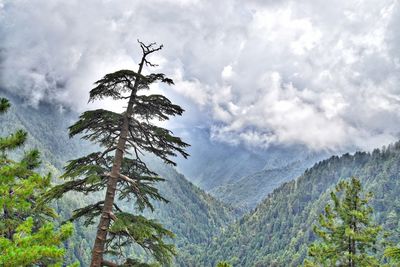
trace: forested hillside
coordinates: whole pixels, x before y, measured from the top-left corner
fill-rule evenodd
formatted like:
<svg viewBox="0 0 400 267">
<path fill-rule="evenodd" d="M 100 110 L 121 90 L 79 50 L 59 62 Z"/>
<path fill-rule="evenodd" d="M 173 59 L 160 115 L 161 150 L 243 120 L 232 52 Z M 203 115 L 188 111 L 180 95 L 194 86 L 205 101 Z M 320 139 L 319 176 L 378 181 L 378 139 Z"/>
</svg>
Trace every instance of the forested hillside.
<svg viewBox="0 0 400 267">
<path fill-rule="evenodd" d="M 159 188 L 163 196 L 169 200 L 168 204 L 155 203 L 156 207 L 154 214 L 147 211 L 149 216 L 154 218 L 161 222 L 166 228 L 172 230 L 177 237 L 173 240 L 178 249 L 177 264 L 184 266 L 191 261 L 192 255 L 199 253 L 199 247 L 203 247 L 210 242 L 213 237 L 222 230 L 238 216 L 238 212 L 216 200 L 212 197 L 186 180 L 184 176 L 176 172 L 173 168 L 149 158 L 153 169 L 167 180 L 159 183 Z M 62 173 L 61 169 L 68 160 L 94 149 L 90 145 L 78 139 L 68 139 L 67 127 L 77 118 L 77 114 L 67 111 L 62 111 L 52 105 L 42 104 L 35 108 L 27 105 L 20 99 L 7 94 L 13 104 L 10 112 L 1 118 L 2 132 L 23 128 L 28 132 L 28 142 L 26 147 L 34 147 L 42 151 L 42 160 L 44 164 L 43 172 L 51 171 L 55 182 L 61 182 L 56 178 Z M 91 226 L 87 228 L 83 226 L 81 222 L 76 222 L 75 227 L 75 234 L 68 244 L 69 250 L 68 261 L 72 262 L 77 259 L 81 262 L 81 266 L 87 266 L 89 259 L 95 227 Z M 65 198 L 61 199 L 55 203 L 57 212 L 61 215 L 61 219 L 66 219 L 71 216 L 73 209 L 79 208 L 88 201 L 94 201 L 90 198 L 70 194 Z M 129 206 L 126 202 L 120 205 Z"/>
<path fill-rule="evenodd" d="M 178 252 L 174 265 L 181 266 L 198 266 L 193 255 L 199 255 L 204 247 L 211 243 L 212 239 L 222 231 L 237 218 L 241 215 L 232 208 L 229 208 L 186 180 L 184 176 L 178 173 L 171 167 L 155 161 L 151 159 L 151 165 L 156 172 L 167 181 L 159 183 L 160 192 L 163 196 L 168 199 L 169 203 L 154 203 L 155 211 L 145 211 L 145 215 L 162 223 L 165 228 L 170 230 L 175 234 L 175 238 L 171 241 L 175 244 Z M 94 235 L 95 226 L 86 227 L 80 222 L 76 224 L 76 234 L 73 238 L 73 244 L 74 250 L 71 250 L 72 255 L 69 255 L 71 262 L 76 256 L 80 261 L 83 266 L 87 266 L 90 256 L 91 246 Z M 70 216 L 72 210 L 82 206 L 87 201 L 94 201 L 83 197 L 78 199 L 70 195 L 66 198 L 58 201 L 57 210 L 61 214 L 66 218 Z M 128 210 L 132 210 L 133 204 L 126 203 L 119 203 L 120 206 Z M 145 260 L 145 253 L 140 256 Z"/>
<path fill-rule="evenodd" d="M 255 208 L 268 194 L 285 182 L 289 181 L 301 175 L 306 169 L 310 167 L 316 162 L 323 157 L 324 153 L 312 154 L 311 153 L 303 158 L 282 167 L 267 169 L 262 170 L 243 177 L 236 181 L 213 189 L 210 193 L 217 198 L 222 200 L 224 202 L 243 209 L 248 210 Z"/>
<path fill-rule="evenodd" d="M 191 181 L 218 199 L 229 205 L 246 210 L 253 208 L 274 189 L 284 182 L 299 176 L 302 172 L 327 154 L 312 152 L 301 146 L 290 146 L 286 147 L 272 146 L 266 150 L 254 150 L 240 146 L 231 146 L 223 143 L 210 140 L 210 133 L 205 129 L 175 129 L 174 132 L 194 141 L 189 150 L 191 157 L 186 160 L 181 158 L 177 159 L 178 164 L 177 168 Z M 9 94 L 5 95 L 12 100 L 15 105 L 6 117 L 4 123 L 5 127 L 0 130 L 5 132 L 9 129 L 26 128 L 30 133 L 28 141 L 29 145 L 40 149 L 44 155 L 44 160 L 61 169 L 68 160 L 93 150 L 89 143 L 82 141 L 77 138 L 69 139 L 67 133 L 67 128 L 77 119 L 78 114 L 69 110 L 65 110 L 51 104 L 42 103 L 35 109 L 25 103 L 28 101 Z"/>
<path fill-rule="evenodd" d="M 353 155 L 345 154 L 339 157 L 335 156 L 320 162 L 306 172 L 296 180 L 286 183 L 274 191 L 251 213 L 247 215 L 231 226 L 209 246 L 205 248 L 199 266 L 211 266 L 221 259 L 228 259 L 236 266 L 296 266 L 301 265 L 306 254 L 308 244 L 314 239 L 311 226 L 315 223 L 324 206 L 329 198 L 329 193 L 340 179 L 345 179 L 352 175 L 360 177 L 365 189 L 374 193 L 374 197 L 371 202 L 375 210 L 376 221 L 381 224 L 386 231 L 392 232 L 391 241 L 399 241 L 396 230 L 399 230 L 400 192 L 400 142 L 380 150 L 376 148 L 372 153 L 358 152 Z"/>
<path fill-rule="evenodd" d="M 322 155 L 316 154 L 274 169 L 267 166 L 260 171 L 218 189 L 214 193 L 219 195 L 221 199 L 236 206 L 246 203 L 247 207 L 252 207 L 263 198 L 263 194 L 274 191 L 251 212 L 240 219 L 238 211 L 215 199 L 188 181 L 172 167 L 167 166 L 152 158 L 147 158 L 153 169 L 168 181 L 159 184 L 160 192 L 170 201 L 168 204 L 156 203 L 155 213 L 146 210 L 146 216 L 157 219 L 168 229 L 172 230 L 177 237 L 172 241 L 177 245 L 178 253 L 174 264 L 178 266 L 215 266 L 218 261 L 227 260 L 237 266 L 297 266 L 303 262 L 308 246 L 315 238 L 311 228 L 329 198 L 329 193 L 337 182 L 352 175 L 359 176 L 366 189 L 373 192 L 375 196 L 372 202 L 375 209 L 376 220 L 383 225 L 387 232 L 398 228 L 400 205 L 399 175 L 400 167 L 400 142 L 380 150 L 376 149 L 371 153 L 361 152 L 351 155 L 335 156 L 316 164 L 295 180 L 279 185 L 283 181 L 288 181 Z M 68 139 L 66 128 L 76 119 L 76 113 L 61 110 L 51 105 L 42 104 L 35 108 L 25 105 L 21 99 L 11 97 L 13 106 L 9 114 L 1 118 L 3 132 L 22 128 L 29 132 L 28 147 L 35 147 L 42 151 L 44 166 L 43 171 L 51 170 L 55 179 L 59 175 L 62 167 L 69 158 L 89 151 L 94 148 L 77 139 Z M 78 221 L 75 225 L 75 234 L 66 245 L 69 253 L 67 259 L 70 263 L 77 259 L 85 267 L 90 258 L 91 247 L 95 226 L 87 228 Z M 54 204 L 62 219 L 69 218 L 72 210 L 93 199 L 75 195 L 69 195 Z M 391 241 L 397 241 L 398 237 L 392 234 Z M 256 165 L 261 167 L 261 160 Z M 127 208 L 127 203 L 120 203 Z M 144 253 L 141 258 L 146 260 Z"/>
<path fill-rule="evenodd" d="M 186 160 L 178 160 L 178 169 L 182 171 L 189 179 L 201 188 L 205 190 L 218 199 L 230 205 L 247 211 L 255 206 L 259 203 L 274 189 L 278 187 L 284 182 L 288 181 L 302 174 L 306 169 L 310 167 L 319 160 L 325 158 L 328 154 L 324 152 L 314 152 L 301 145 L 290 145 L 286 146 L 272 145 L 267 148 L 256 148 L 246 147 L 242 145 L 231 145 L 213 140 L 209 130 L 202 128 L 194 128 L 192 129 L 176 129 L 175 131 L 181 135 L 186 137 L 190 140 L 192 145 L 188 150 L 192 156 Z"/>
<path fill-rule="evenodd" d="M 93 149 L 88 143 L 75 139 L 70 139 L 66 133 L 69 125 L 77 118 L 77 114 L 68 110 L 64 110 L 50 104 L 43 103 L 35 108 L 29 105 L 29 100 L 20 98 L 4 92 L 0 89 L 0 95 L 9 98 L 12 104 L 9 112 L 2 117 L 0 132 L 3 134 L 7 134 L 12 131 L 18 129 L 24 129 L 28 131 L 28 135 L 27 146 L 38 148 L 42 154 L 42 161 L 52 165 L 60 169 L 64 166 L 65 162 L 73 157 L 78 156 Z"/>
<path fill-rule="evenodd" d="M 211 242 L 213 238 L 226 229 L 229 224 L 233 223 L 235 219 L 239 218 L 239 212 L 214 199 L 214 198 L 189 182 L 185 178 L 182 174 L 177 173 L 173 168 L 159 163 L 151 164 L 157 173 L 166 178 L 166 182 L 160 184 L 160 188 L 161 194 L 167 198 L 170 202 L 165 204 L 161 203 L 156 204 L 156 208 L 154 214 L 148 216 L 158 219 L 167 229 L 171 229 L 176 236 L 175 244 L 177 245 L 178 251 L 177 264 L 180 266 L 198 266 L 194 256 L 200 254 L 203 247 Z"/>
</svg>

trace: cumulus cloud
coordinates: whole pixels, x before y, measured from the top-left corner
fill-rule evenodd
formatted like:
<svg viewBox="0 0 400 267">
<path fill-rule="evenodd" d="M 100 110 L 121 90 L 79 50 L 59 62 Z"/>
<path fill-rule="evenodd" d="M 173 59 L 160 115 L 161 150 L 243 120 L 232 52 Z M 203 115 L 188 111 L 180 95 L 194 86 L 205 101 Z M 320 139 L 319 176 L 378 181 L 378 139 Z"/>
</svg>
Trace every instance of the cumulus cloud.
<svg viewBox="0 0 400 267">
<path fill-rule="evenodd" d="M 194 0 L 170 1 L 123 1 L 95 0 L 47 1 L 1 0 L 0 5 L 0 87 L 17 92 L 34 103 L 44 100 L 55 101 L 80 110 L 86 109 L 87 94 L 93 82 L 106 73 L 121 68 L 136 68 L 139 53 L 137 37 L 146 42 L 156 41 L 165 45 L 165 49 L 152 59 L 161 65 L 157 68 L 174 78 L 176 85 L 166 93 L 185 106 L 192 123 L 201 123 L 210 126 L 213 138 L 230 143 L 265 147 L 271 144 L 303 144 L 314 150 L 338 150 L 350 148 L 369 149 L 395 140 L 399 137 L 400 113 L 400 34 L 397 28 L 400 22 L 400 3 L 396 0 L 346 1 L 227 1 L 198 1 Z"/>
</svg>

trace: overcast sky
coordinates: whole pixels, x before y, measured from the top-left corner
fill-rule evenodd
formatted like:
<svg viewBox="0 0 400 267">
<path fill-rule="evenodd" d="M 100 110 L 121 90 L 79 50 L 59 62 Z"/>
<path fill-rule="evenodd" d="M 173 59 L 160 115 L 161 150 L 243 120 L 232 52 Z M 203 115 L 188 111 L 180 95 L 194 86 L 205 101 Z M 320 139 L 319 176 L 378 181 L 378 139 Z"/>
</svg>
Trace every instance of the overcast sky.
<svg viewBox="0 0 400 267">
<path fill-rule="evenodd" d="M 163 0 L 155 1 L 67 0 L 24 0 L 0 0 L 0 77 L 1 87 L 24 96 L 33 104 L 43 100 L 61 103 L 79 111 L 87 109 L 88 93 L 94 82 L 106 73 L 123 68 L 136 68 L 140 53 L 136 40 L 163 43 L 165 48 L 151 59 L 161 65 L 153 71 L 163 72 L 174 78 L 176 85 L 169 89 L 164 87 L 160 89 L 184 106 L 188 112 L 181 122 L 189 126 L 210 126 L 213 138 L 232 143 L 242 143 L 257 147 L 272 144 L 304 144 L 313 149 L 343 150 L 351 146 L 369 150 L 399 139 L 400 124 L 400 2 L 392 0 L 373 0 L 363 1 L 347 0 L 327 1 L 323 0 L 285 1 L 229 1 Z"/>
</svg>

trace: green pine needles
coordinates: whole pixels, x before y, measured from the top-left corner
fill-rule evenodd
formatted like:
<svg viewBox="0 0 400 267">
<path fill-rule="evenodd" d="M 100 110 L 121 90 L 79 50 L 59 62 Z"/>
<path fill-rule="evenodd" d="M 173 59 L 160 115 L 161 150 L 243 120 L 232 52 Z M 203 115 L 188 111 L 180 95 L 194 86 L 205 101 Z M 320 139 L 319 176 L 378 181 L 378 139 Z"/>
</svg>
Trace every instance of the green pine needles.
<svg viewBox="0 0 400 267">
<path fill-rule="evenodd" d="M 2 252 L 0 256 L 0 266 L 32 266 L 32 264 L 48 264 L 51 266 L 62 266 L 62 261 L 65 251 L 64 247 L 60 246 L 73 234 L 73 227 L 71 223 L 61 226 L 60 230 L 55 231 L 52 223 L 45 223 L 38 229 L 34 230 L 36 227 L 32 217 L 28 217 L 25 222 L 21 223 L 15 230 L 12 239 L 0 238 L 0 251 Z"/>
<path fill-rule="evenodd" d="M 375 256 L 377 249 L 378 234 L 380 233 L 381 227 L 373 223 L 372 216 L 373 210 L 368 204 L 372 194 L 363 194 L 362 187 L 359 179 L 353 177 L 348 181 L 341 181 L 336 187 L 336 192 L 331 192 L 331 197 L 333 204 L 328 204 L 325 208 L 325 213 L 320 215 L 319 222 L 319 226 L 314 226 L 314 231 L 319 238 L 319 240 L 309 246 L 309 258 L 305 260 L 305 266 L 346 266 L 351 267 L 360 266 L 380 266 L 379 261 Z"/>
<path fill-rule="evenodd" d="M 231 267 L 233 266 L 226 261 L 221 261 L 217 263 L 216 267 Z"/>
<path fill-rule="evenodd" d="M 155 66 L 146 58 L 151 54 L 163 48 L 153 43 L 146 45 L 139 41 L 142 52 L 142 57 L 137 71 L 127 70 L 120 70 L 106 75 L 95 83 L 95 87 L 90 92 L 89 102 L 106 98 L 126 101 L 126 107 L 123 112 L 118 113 L 102 109 L 92 110 L 84 112 L 76 123 L 69 128 L 71 137 L 78 135 L 83 138 L 99 145 L 102 150 L 71 161 L 65 168 L 65 172 L 62 177 L 67 180 L 64 184 L 55 187 L 45 198 L 50 199 L 59 198 L 66 192 L 72 191 L 88 194 L 99 192 L 105 193 L 104 198 L 95 203 L 90 204 L 75 211 L 72 219 L 84 217 L 86 225 L 98 223 L 96 238 L 93 246 L 91 267 L 108 266 L 138 266 L 138 260 L 124 254 L 124 247 L 136 244 L 148 252 L 158 262 L 162 264 L 169 264 L 175 252 L 173 245 L 165 243 L 164 239 L 173 237 L 172 233 L 164 228 L 159 224 L 142 216 L 128 213 L 133 210 L 142 211 L 147 208 L 153 210 L 152 201 L 167 201 L 158 191 L 154 184 L 163 180 L 146 165 L 142 158 L 146 154 L 154 155 L 168 164 L 176 165 L 170 158 L 179 154 L 186 158 L 188 154 L 184 150 L 188 145 L 170 131 L 154 124 L 155 120 L 164 121 L 173 116 L 181 116 L 184 110 L 162 95 L 154 94 L 149 95 L 144 93 L 153 83 L 158 82 L 170 85 L 174 82 L 161 73 L 144 75 L 142 71 L 145 66 Z M 117 205 L 121 202 L 129 203 L 132 209 L 124 210 Z M 106 254 L 113 256 L 106 259 Z"/>
<path fill-rule="evenodd" d="M 62 244 L 72 235 L 72 224 L 66 224 L 56 231 L 53 224 L 47 221 L 57 216 L 52 208 L 46 205 L 40 204 L 38 200 L 50 187 L 50 175 L 42 176 L 34 171 L 40 164 L 40 153 L 36 150 L 27 151 L 20 161 L 11 160 L 7 154 L 11 151 L 22 146 L 25 142 L 28 134 L 21 129 L 9 136 L 0 138 L 0 242 L 0 266 L 61 266 L 65 251 Z M 0 114 L 5 113 L 9 109 L 10 105 L 7 99 L 0 98 Z"/>
</svg>

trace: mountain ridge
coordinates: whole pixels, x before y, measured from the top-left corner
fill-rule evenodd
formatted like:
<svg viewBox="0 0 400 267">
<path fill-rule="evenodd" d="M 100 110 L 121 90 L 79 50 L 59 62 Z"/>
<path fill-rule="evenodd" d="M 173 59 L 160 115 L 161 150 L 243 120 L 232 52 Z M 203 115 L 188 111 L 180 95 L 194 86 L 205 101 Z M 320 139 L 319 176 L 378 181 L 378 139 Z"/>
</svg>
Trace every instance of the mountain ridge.
<svg viewBox="0 0 400 267">
<path fill-rule="evenodd" d="M 200 247 L 208 244 L 216 233 L 223 230 L 229 223 L 234 221 L 239 215 L 238 211 L 217 200 L 201 189 L 194 185 L 172 167 L 153 160 L 151 168 L 165 178 L 167 182 L 162 182 L 157 186 L 163 195 L 169 200 L 169 204 L 155 203 L 156 211 L 152 213 L 147 211 L 146 215 L 156 219 L 175 233 L 176 237 L 173 241 L 176 245 L 179 252 L 175 264 L 187 267 L 186 263 L 191 261 L 190 257 L 192 253 L 198 253 Z M 3 126 L 0 133 L 5 135 L 16 129 L 23 129 L 28 132 L 28 141 L 24 149 L 37 148 L 42 152 L 43 172 L 51 171 L 54 178 L 59 176 L 66 161 L 93 151 L 96 148 L 77 138 L 69 139 L 67 131 L 68 126 L 79 116 L 72 112 L 60 112 L 56 107 L 46 104 L 42 104 L 34 108 L 24 104 L 22 100 L 9 94 L 0 92 L 0 96 L 10 98 L 12 105 L 10 112 L 0 118 L 0 122 Z M 90 258 L 90 252 L 95 230 L 94 226 L 84 227 L 81 221 L 76 221 L 75 226 L 75 234 L 66 246 L 75 248 L 68 251 L 67 262 L 74 262 L 77 258 L 82 266 L 87 266 Z M 81 195 L 68 194 L 61 199 L 53 203 L 62 220 L 68 219 L 71 215 L 73 210 L 95 200 Z M 123 203 L 124 207 L 129 208 L 134 205 Z M 146 260 L 146 254 L 139 256 Z M 54 179 L 57 184 L 61 180 Z"/>
<path fill-rule="evenodd" d="M 352 155 L 348 153 L 338 156 L 334 156 L 316 163 L 313 167 L 308 169 L 297 179 L 285 183 L 274 190 L 252 211 L 230 226 L 227 231 L 215 238 L 213 243 L 203 249 L 204 253 L 199 258 L 200 266 L 213 266 L 218 260 L 227 259 L 235 266 L 298 266 L 302 264 L 308 246 L 315 238 L 311 227 L 316 221 L 329 199 L 329 193 L 340 179 L 346 179 L 353 175 L 360 178 L 366 190 L 374 193 L 374 197 L 371 203 L 375 210 L 375 220 L 384 226 L 385 230 L 391 231 L 400 230 L 399 218 L 400 210 L 400 141 L 380 149 L 376 149 L 371 152 L 357 152 Z M 399 236 L 392 236 L 394 242 L 399 242 Z"/>
</svg>

